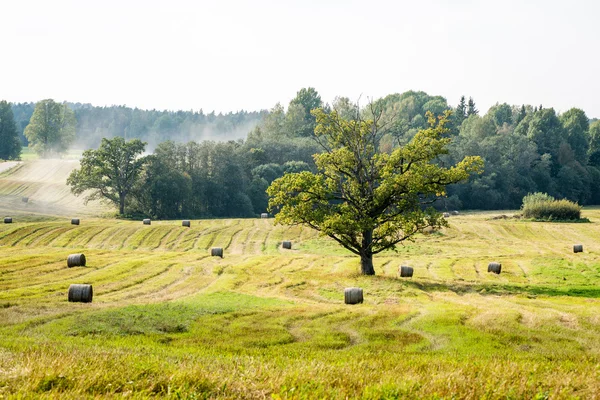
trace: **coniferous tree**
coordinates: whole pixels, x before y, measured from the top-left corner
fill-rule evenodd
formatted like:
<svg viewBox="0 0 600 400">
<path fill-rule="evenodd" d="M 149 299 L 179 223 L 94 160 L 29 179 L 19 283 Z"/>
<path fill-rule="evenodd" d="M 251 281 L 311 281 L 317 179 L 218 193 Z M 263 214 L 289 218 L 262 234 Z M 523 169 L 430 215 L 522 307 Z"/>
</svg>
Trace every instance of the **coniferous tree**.
<svg viewBox="0 0 600 400">
<path fill-rule="evenodd" d="M 524 105 L 525 104 L 523 104 L 517 116 L 517 120 L 515 121 L 515 125 L 518 125 L 525 117 L 527 113 L 526 114 L 526 109 Z"/>
<path fill-rule="evenodd" d="M 464 94 L 461 98 L 456 110 L 454 117 L 455 117 L 457 127 L 458 125 L 459 127 L 467 116 L 467 107 L 466 102 Z"/>
<path fill-rule="evenodd" d="M 474 101 L 471 96 L 468 101 L 467 110 L 467 117 L 473 115 L 478 115 L 479 111 L 479 110 L 476 109 L 476 106 Z"/>
<path fill-rule="evenodd" d="M 8 160 L 20 158 L 21 150 L 21 143 L 19 139 L 18 132 L 14 119 L 14 116 L 10 104 L 6 101 L 0 101 L 0 159 Z"/>
</svg>

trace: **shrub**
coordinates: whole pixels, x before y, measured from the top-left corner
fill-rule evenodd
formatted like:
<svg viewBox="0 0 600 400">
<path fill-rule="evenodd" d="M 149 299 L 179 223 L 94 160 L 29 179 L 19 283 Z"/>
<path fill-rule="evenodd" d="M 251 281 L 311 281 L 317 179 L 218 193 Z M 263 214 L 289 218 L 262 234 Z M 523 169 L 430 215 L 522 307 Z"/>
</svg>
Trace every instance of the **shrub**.
<svg viewBox="0 0 600 400">
<path fill-rule="evenodd" d="M 556 200 L 551 196 L 544 193 L 535 193 L 524 196 L 522 208 L 522 214 L 524 218 L 531 218 L 541 220 L 581 220 L 581 207 L 576 203 L 566 200 Z"/>
<path fill-rule="evenodd" d="M 535 193 L 530 193 L 523 198 L 522 204 L 522 208 L 523 210 L 526 206 L 538 203 L 549 202 L 555 201 L 554 197 L 547 194 L 548 193 L 537 192 Z"/>
</svg>

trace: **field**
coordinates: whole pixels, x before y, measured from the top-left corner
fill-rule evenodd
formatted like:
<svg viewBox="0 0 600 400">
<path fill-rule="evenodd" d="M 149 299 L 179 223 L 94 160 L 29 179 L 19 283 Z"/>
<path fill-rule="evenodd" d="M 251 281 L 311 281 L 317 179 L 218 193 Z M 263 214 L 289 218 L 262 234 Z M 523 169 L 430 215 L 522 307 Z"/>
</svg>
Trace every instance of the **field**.
<svg viewBox="0 0 600 400">
<path fill-rule="evenodd" d="M 193 220 L 191 228 L 181 227 L 181 221 L 153 221 L 149 227 L 136 222 L 82 216 L 81 226 L 73 226 L 64 214 L 13 213 L 14 223 L 0 225 L 0 398 L 166 397 L 171 398 L 503 398 L 600 398 L 600 242 L 600 210 L 585 209 L 583 215 L 593 222 L 574 224 L 525 222 L 512 219 L 491 219 L 501 213 L 471 213 L 449 218 L 450 227 L 375 258 L 376 277 L 360 276 L 357 258 L 308 228 L 275 226 L 272 219 Z M 70 283 L 93 283 L 94 303 L 67 303 Z M 365 303 L 352 306 L 343 304 L 343 289 L 352 285 L 364 288 Z M 66 268 L 68 254 L 84 252 L 88 260 L 87 267 Z M 398 278 L 399 265 L 415 267 L 413 279 Z M 490 260 L 502 262 L 501 275 L 486 273 Z M 224 258 L 210 257 L 210 247 L 224 247 Z M 293 250 L 281 250 L 281 240 L 292 240 Z M 580 242 L 585 252 L 573 254 L 572 246 Z"/>
</svg>

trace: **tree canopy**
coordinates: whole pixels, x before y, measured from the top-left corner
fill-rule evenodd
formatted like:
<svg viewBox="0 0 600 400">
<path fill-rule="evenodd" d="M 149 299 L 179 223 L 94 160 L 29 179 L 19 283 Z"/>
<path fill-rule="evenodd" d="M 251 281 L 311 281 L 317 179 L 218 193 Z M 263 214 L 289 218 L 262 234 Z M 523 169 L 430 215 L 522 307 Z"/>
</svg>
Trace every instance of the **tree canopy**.
<svg viewBox="0 0 600 400">
<path fill-rule="evenodd" d="M 71 191 L 77 196 L 89 190 L 86 201 L 94 199 L 105 199 L 116 205 L 119 209 L 119 214 L 124 215 L 126 198 L 136 183 L 146 160 L 140 156 L 144 151 L 146 144 L 137 139 L 126 142 L 123 138 L 117 137 L 112 139 L 103 139 L 100 146 L 97 150 L 86 150 L 83 154 L 81 161 L 81 168 L 73 171 L 67 180 L 67 184 L 71 186 Z"/>
<path fill-rule="evenodd" d="M 0 101 L 0 159 L 9 160 L 15 160 L 20 158 L 21 150 L 21 143 L 19 139 L 17 127 L 14 120 L 14 116 L 10 104 L 5 101 Z"/>
<path fill-rule="evenodd" d="M 276 212 L 276 222 L 287 224 L 305 224 L 332 238 L 344 247 L 361 258 L 361 272 L 370 276 L 375 273 L 372 260 L 373 255 L 395 246 L 399 243 L 412 237 L 426 227 L 438 227 L 445 224 L 445 220 L 432 208 L 423 208 L 443 194 L 446 185 L 467 179 L 470 173 L 479 172 L 483 166 L 480 157 L 466 157 L 454 166 L 444 167 L 434 162 L 439 156 L 446 153 L 449 142 L 447 125 L 449 113 L 445 113 L 437 120 L 428 112 L 429 129 L 420 130 L 405 146 L 399 146 L 389 153 L 379 151 L 383 131 L 378 123 L 381 114 L 373 113 L 376 119 L 366 120 L 359 118 L 350 120 L 342 118 L 335 110 L 329 113 L 321 109 L 313 110 L 317 123 L 315 134 L 324 151 L 314 156 L 318 173 L 307 171 L 287 174 L 273 182 L 268 189 L 270 210 Z"/>
<path fill-rule="evenodd" d="M 73 111 L 68 107 L 66 103 L 58 103 L 48 98 L 37 103 L 30 121 L 26 128 L 24 133 L 28 140 L 31 148 L 43 158 L 59 156 L 65 153 L 73 142 L 75 135 L 76 120 Z"/>
</svg>

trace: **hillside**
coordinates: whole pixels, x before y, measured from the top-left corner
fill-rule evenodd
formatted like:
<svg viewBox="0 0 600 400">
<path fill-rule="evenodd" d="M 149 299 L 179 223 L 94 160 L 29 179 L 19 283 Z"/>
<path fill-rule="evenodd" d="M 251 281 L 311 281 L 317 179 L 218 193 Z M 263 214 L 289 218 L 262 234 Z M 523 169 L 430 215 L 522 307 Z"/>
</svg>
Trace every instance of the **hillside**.
<svg viewBox="0 0 600 400">
<path fill-rule="evenodd" d="M 490 218 L 495 214 L 481 213 L 451 217 L 450 227 L 375 258 L 376 277 L 359 276 L 357 258 L 307 228 L 274 226 L 272 219 L 194 220 L 191 228 L 183 228 L 180 221 L 153 222 L 150 227 L 138 222 L 83 218 L 80 226 L 70 225 L 67 218 L 36 222 L 24 217 L 0 226 L 0 379 L 0 394 L 29 395 L 33 393 L 70 398 L 131 394 L 138 396 L 244 398 L 346 398 L 447 398 L 453 394 L 461 398 L 572 398 L 595 398 L 600 391 L 598 375 L 600 363 L 600 242 L 600 210 L 587 210 L 583 214 L 594 222 L 585 224 L 549 224 Z M 70 283 L 93 283 L 94 301 L 90 304 L 67 303 L 66 294 Z M 343 289 L 354 285 L 365 289 L 365 304 L 355 306 L 343 305 Z M 66 268 L 66 256 L 81 251 L 89 258 L 86 268 Z M 416 269 L 413 279 L 398 279 L 398 266 L 411 265 Z M 502 275 L 486 273 L 489 261 L 502 261 Z M 224 247 L 225 258 L 210 257 L 209 249 L 214 246 Z M 292 251 L 280 249 L 282 239 L 294 242 Z M 572 244 L 583 243 L 584 253 L 573 254 Z"/>
<path fill-rule="evenodd" d="M 91 215 L 97 215 L 109 209 L 98 202 L 91 202 L 85 205 L 83 198 L 72 195 L 66 181 L 71 171 L 79 166 L 78 160 L 30 160 L 18 164 L 10 163 L 12 167 L 4 171 L 0 169 L 0 213 L 11 215 L 15 212 L 24 213 L 68 216 Z M 23 202 L 23 198 L 27 198 L 27 202 Z"/>
</svg>

